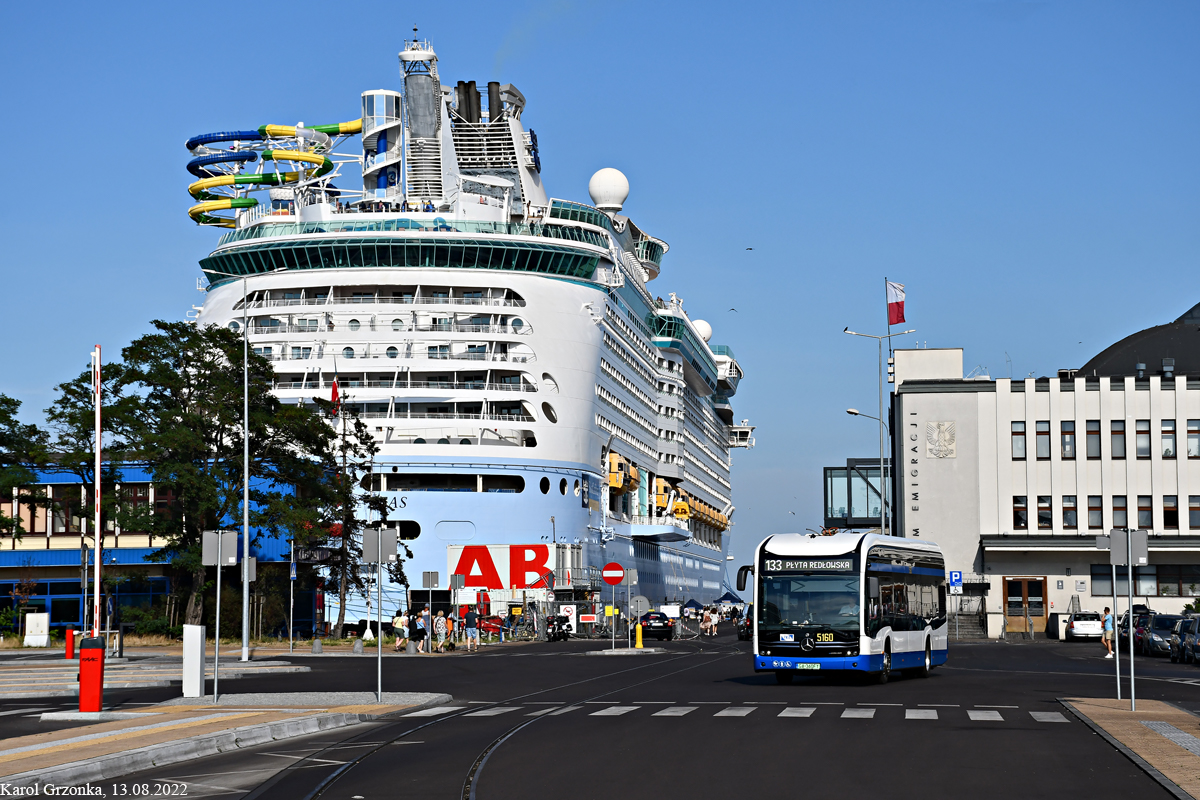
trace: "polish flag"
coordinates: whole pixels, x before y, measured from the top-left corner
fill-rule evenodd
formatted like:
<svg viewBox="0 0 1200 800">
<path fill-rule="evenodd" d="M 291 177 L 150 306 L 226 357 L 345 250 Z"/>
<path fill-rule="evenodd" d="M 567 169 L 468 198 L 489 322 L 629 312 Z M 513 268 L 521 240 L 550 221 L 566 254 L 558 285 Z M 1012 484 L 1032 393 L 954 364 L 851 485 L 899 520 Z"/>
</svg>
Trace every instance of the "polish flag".
<svg viewBox="0 0 1200 800">
<path fill-rule="evenodd" d="M 888 317 L 888 324 L 892 325 L 906 322 L 904 314 L 905 297 L 904 284 L 888 281 L 886 284 L 886 290 Z"/>
</svg>

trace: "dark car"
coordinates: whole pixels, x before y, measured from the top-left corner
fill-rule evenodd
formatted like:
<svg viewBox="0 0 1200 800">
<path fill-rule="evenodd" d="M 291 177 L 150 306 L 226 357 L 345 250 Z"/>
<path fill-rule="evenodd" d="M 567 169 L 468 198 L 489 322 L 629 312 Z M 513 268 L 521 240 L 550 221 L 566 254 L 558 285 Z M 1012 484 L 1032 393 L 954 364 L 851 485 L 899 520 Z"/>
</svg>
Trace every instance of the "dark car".
<svg viewBox="0 0 1200 800">
<path fill-rule="evenodd" d="M 748 605 L 743 616 L 737 622 L 736 627 L 738 640 L 749 641 L 753 639 L 753 629 L 752 625 L 753 613 L 753 605 Z"/>
<path fill-rule="evenodd" d="M 1189 663 L 1188 636 L 1195 633 L 1196 618 L 1181 618 L 1175 625 L 1171 634 L 1169 643 L 1170 649 L 1169 655 L 1172 663 L 1182 662 Z"/>
<path fill-rule="evenodd" d="M 659 640 L 672 640 L 674 635 L 674 621 L 661 611 L 649 611 L 640 618 L 639 623 L 642 627 L 643 637 L 653 636 Z"/>
<path fill-rule="evenodd" d="M 1146 623 L 1141 627 L 1140 652 L 1145 656 L 1156 656 L 1170 653 L 1170 643 L 1172 632 L 1177 622 L 1183 618 L 1179 615 L 1173 614 L 1152 614 L 1147 617 Z"/>
</svg>

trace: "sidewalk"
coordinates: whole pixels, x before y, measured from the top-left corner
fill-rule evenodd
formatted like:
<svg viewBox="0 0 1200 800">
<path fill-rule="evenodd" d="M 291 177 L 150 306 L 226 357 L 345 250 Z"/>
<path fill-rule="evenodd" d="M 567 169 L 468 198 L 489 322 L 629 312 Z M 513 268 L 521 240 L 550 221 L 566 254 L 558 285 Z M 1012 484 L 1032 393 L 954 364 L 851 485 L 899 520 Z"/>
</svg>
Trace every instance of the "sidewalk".
<svg viewBox="0 0 1200 800">
<path fill-rule="evenodd" d="M 60 658 L 0 662 L 0 700 L 41 697 L 75 696 L 79 693 L 78 683 L 79 661 Z M 134 659 L 107 659 L 105 666 L 105 688 L 130 688 L 163 687 L 182 682 L 182 656 L 160 655 L 155 657 Z M 285 661 L 259 661 L 241 662 L 234 656 L 227 661 L 222 658 L 220 677 L 231 679 L 244 676 L 311 671 L 309 667 L 293 665 Z M 206 661 L 205 670 L 207 678 L 213 677 L 214 664 L 210 657 Z"/>
<path fill-rule="evenodd" d="M 76 786 L 209 755 L 358 724 L 384 715 L 449 703 L 450 695 L 430 693 L 384 693 L 384 704 L 375 704 L 373 693 L 355 693 L 223 695 L 219 706 L 197 705 L 174 701 L 124 714 L 126 718 L 80 727 L 7 739 L 0 747 L 0 780 L 13 787 L 60 785 Z"/>
<path fill-rule="evenodd" d="M 1084 698 L 1065 698 L 1062 702 L 1132 759 L 1178 797 L 1200 798 L 1200 718 L 1171 704 L 1153 700 L 1137 700 L 1137 712 L 1130 712 L 1128 700 Z"/>
</svg>

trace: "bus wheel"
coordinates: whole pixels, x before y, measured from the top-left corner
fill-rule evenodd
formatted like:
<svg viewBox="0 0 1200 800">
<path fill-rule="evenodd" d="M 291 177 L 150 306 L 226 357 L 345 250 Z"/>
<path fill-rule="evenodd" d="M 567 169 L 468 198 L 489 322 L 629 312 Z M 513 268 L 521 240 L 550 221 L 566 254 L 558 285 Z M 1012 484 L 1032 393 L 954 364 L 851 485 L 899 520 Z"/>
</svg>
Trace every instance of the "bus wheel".
<svg viewBox="0 0 1200 800">
<path fill-rule="evenodd" d="M 927 678 L 930 676 L 932 668 L 932 662 L 930 645 L 927 641 L 925 649 L 924 661 L 922 666 L 913 671 L 917 677 L 923 678 Z"/>
<path fill-rule="evenodd" d="M 891 661 L 890 642 L 885 648 L 883 655 L 882 663 L 880 671 L 876 675 L 876 682 L 881 685 L 887 683 L 889 679 L 891 671 Z"/>
<path fill-rule="evenodd" d="M 791 685 L 795 674 L 788 672 L 776 672 L 775 675 L 777 682 L 782 685 Z"/>
</svg>

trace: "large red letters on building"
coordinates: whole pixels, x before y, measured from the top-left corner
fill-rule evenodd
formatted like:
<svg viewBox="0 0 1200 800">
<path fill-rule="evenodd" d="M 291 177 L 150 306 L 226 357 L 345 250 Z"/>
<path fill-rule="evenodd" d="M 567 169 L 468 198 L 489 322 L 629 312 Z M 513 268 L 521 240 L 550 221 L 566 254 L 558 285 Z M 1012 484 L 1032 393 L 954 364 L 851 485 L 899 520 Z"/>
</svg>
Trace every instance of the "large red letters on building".
<svg viewBox="0 0 1200 800">
<path fill-rule="evenodd" d="M 554 569 L 550 546 L 543 544 L 524 545 L 464 545 L 451 573 L 464 575 L 464 588 L 495 589 L 528 589 L 545 573 Z"/>
</svg>

